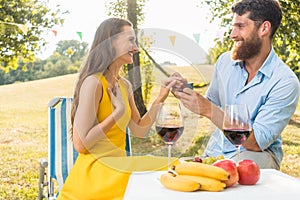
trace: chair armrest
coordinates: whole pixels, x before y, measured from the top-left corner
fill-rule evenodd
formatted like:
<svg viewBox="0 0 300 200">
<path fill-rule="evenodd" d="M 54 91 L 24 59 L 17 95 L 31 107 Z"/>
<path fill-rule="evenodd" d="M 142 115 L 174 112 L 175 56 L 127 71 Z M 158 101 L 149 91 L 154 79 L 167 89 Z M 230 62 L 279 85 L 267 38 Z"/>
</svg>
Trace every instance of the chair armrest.
<svg viewBox="0 0 300 200">
<path fill-rule="evenodd" d="M 45 183 L 46 169 L 48 166 L 48 162 L 44 157 L 42 160 L 41 158 L 40 164 L 39 175 L 38 192 L 38 200 L 41 200 L 45 198 L 44 191 L 44 187 L 48 185 L 47 180 Z"/>
</svg>

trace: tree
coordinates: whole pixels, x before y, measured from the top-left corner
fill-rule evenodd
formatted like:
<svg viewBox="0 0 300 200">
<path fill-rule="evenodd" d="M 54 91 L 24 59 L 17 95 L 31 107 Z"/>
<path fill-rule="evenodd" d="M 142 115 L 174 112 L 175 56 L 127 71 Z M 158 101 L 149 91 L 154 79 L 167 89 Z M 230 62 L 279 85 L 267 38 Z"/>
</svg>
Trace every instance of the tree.
<svg viewBox="0 0 300 200">
<path fill-rule="evenodd" d="M 300 81 L 300 34 L 299 23 L 300 17 L 299 18 L 300 9 L 300 0 L 278 0 L 282 7 L 283 15 L 281 25 L 274 36 L 273 41 L 273 45 L 274 49 L 281 59 L 293 70 Z M 232 47 L 233 43 L 229 36 L 230 33 L 232 16 L 231 11 L 231 7 L 235 0 L 230 0 L 226 1 L 222 0 L 214 0 L 216 1 L 205 0 L 204 3 L 209 6 L 211 13 L 211 21 L 218 19 L 221 19 L 221 26 L 227 30 L 225 33 L 223 43 L 216 39 L 216 46 L 210 50 L 210 56 L 212 57 L 212 61 L 215 62 L 219 55 L 224 52 L 230 50 Z"/>
<path fill-rule="evenodd" d="M 74 63 L 77 61 L 82 60 L 86 55 L 88 51 L 88 43 L 84 42 L 80 42 L 77 40 L 61 40 L 63 41 L 59 41 L 56 48 L 56 52 L 57 52 L 61 55 L 70 58 L 71 62 Z"/>
<path fill-rule="evenodd" d="M 69 58 L 64 57 L 66 58 L 61 58 L 54 64 L 50 62 L 46 63 L 44 71 L 45 71 L 48 77 L 52 77 L 64 75 L 69 73 L 68 71 L 68 67 L 72 65 L 72 64 Z"/>
<path fill-rule="evenodd" d="M 142 89 L 140 68 L 140 60 L 139 53 L 135 53 L 133 57 L 133 64 L 129 64 L 128 67 L 129 76 L 129 80 L 132 80 L 132 84 L 134 89 L 134 99 L 135 97 L 137 107 L 141 115 L 143 115 L 147 112 L 142 96 Z M 127 10 L 127 16 L 129 20 L 133 23 L 133 26 L 134 30 L 138 30 L 138 13 L 141 13 L 142 9 L 138 10 L 138 5 L 136 0 L 128 0 L 127 3 L 128 3 Z M 137 45 L 139 43 L 137 37 L 136 41 Z"/>
<path fill-rule="evenodd" d="M 146 0 L 111 0 L 106 4 L 108 8 L 108 15 L 122 18 L 126 18 L 132 22 L 134 30 L 138 31 L 138 25 L 143 22 L 144 18 L 144 15 L 142 11 Z M 134 92 L 134 96 L 136 104 L 140 114 L 144 115 L 147 111 L 144 103 L 142 93 L 142 89 L 140 68 L 140 60 L 139 53 L 136 53 L 133 58 L 133 63 L 132 65 L 128 65 L 128 75 L 129 79 L 133 86 Z M 135 42 L 138 44 L 138 41 Z"/>
<path fill-rule="evenodd" d="M 0 0 L 0 7 L 1 10 L 0 15 L 0 68 L 6 72 L 12 69 L 13 70 L 18 68 L 18 59 L 22 59 L 24 63 L 34 62 L 35 53 L 41 49 L 46 43 L 44 39 L 40 36 L 46 31 L 47 31 L 57 24 L 63 24 L 63 19 L 59 16 L 62 12 L 58 6 L 56 11 L 51 11 L 47 6 L 45 1 L 37 0 Z M 22 67 L 26 70 L 26 64 Z"/>
</svg>

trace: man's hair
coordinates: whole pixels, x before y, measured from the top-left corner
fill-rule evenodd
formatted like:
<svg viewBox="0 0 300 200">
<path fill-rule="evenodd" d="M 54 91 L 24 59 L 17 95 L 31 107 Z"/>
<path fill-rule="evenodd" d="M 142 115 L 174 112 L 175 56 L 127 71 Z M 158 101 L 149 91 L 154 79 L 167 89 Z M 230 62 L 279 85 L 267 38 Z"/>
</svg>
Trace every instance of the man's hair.
<svg viewBox="0 0 300 200">
<path fill-rule="evenodd" d="M 258 27 L 265 21 L 269 21 L 271 24 L 271 29 L 272 31 L 270 37 L 271 38 L 273 37 L 281 22 L 282 16 L 282 11 L 279 2 L 275 0 L 240 0 L 240 1 L 234 4 L 231 9 L 233 13 L 236 13 L 241 16 L 247 12 L 249 12 L 249 19 L 250 19 L 254 21 L 256 26 Z"/>
</svg>

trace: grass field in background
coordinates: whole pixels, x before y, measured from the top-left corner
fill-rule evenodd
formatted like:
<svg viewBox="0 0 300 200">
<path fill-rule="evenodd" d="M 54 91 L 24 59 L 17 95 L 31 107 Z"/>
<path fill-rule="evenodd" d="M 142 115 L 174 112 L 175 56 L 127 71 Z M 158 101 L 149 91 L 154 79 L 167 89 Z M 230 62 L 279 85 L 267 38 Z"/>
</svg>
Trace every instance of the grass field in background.
<svg viewBox="0 0 300 200">
<path fill-rule="evenodd" d="M 29 82 L 0 86 L 0 153 L 0 200 L 6 200 L 37 199 L 38 187 L 38 182 L 39 160 L 47 157 L 47 104 L 50 99 L 57 96 L 71 96 L 73 92 L 74 82 L 76 75 L 69 75 L 59 77 Z"/>
<path fill-rule="evenodd" d="M 38 191 L 38 180 L 39 164 L 40 158 L 47 158 L 47 105 L 50 99 L 59 96 L 72 96 L 77 74 L 76 74 L 16 84 L 0 86 L 0 169 L 0 200 L 5 200 L 36 199 Z M 297 111 L 286 128 L 283 133 L 283 148 L 285 153 L 281 169 L 281 171 L 300 179 L 300 106 L 298 106 Z M 200 139 L 203 139 L 202 134 L 209 132 L 212 127 L 207 120 L 194 116 L 190 123 L 196 122 L 199 130 L 193 130 L 191 134 L 186 134 L 188 137 L 183 136 L 174 147 L 174 155 L 182 153 L 185 149 L 189 149 L 185 155 L 192 155 L 197 153 L 197 149 L 202 149 Z M 162 142 L 158 140 L 156 136 L 150 134 L 148 138 L 144 140 L 135 140 L 133 144 L 133 152 L 140 152 L 168 155 L 164 151 L 165 147 Z M 206 74 L 192 71 L 182 67 L 175 70 L 181 71 L 188 80 L 194 82 L 205 82 L 211 73 Z M 165 78 L 155 72 L 157 79 L 154 85 L 155 87 L 160 85 L 160 80 Z M 201 93 L 205 92 L 206 88 L 197 89 Z M 187 125 L 192 131 L 193 125 Z M 187 110 L 186 117 L 191 115 Z M 152 91 L 155 94 L 157 90 Z"/>
</svg>

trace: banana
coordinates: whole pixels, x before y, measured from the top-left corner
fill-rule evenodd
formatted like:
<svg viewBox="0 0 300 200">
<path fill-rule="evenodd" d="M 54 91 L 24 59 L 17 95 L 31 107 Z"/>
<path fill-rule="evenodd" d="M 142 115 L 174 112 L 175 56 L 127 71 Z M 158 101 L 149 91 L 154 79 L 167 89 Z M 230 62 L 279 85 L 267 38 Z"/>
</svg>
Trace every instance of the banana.
<svg viewBox="0 0 300 200">
<path fill-rule="evenodd" d="M 179 191 L 186 192 L 190 192 L 195 191 L 200 189 L 201 185 L 197 182 L 193 180 L 186 179 L 178 177 L 177 176 L 170 173 L 164 173 L 166 174 L 162 174 L 160 178 L 160 183 L 161 181 L 162 185 L 169 189 Z"/>
<path fill-rule="evenodd" d="M 175 170 L 178 174 L 183 175 L 195 175 L 207 177 L 224 181 L 224 180 L 228 180 L 230 178 L 230 174 L 225 170 L 219 167 L 202 163 L 190 162 L 181 162 L 183 163 L 179 163 L 175 168 Z"/>
<path fill-rule="evenodd" d="M 206 177 L 201 176 L 187 175 L 179 175 L 176 177 L 181 178 L 191 180 L 198 182 L 201 186 L 200 190 L 202 190 L 216 192 L 224 190 L 226 188 L 226 184 L 223 182 L 219 180 Z"/>
</svg>

